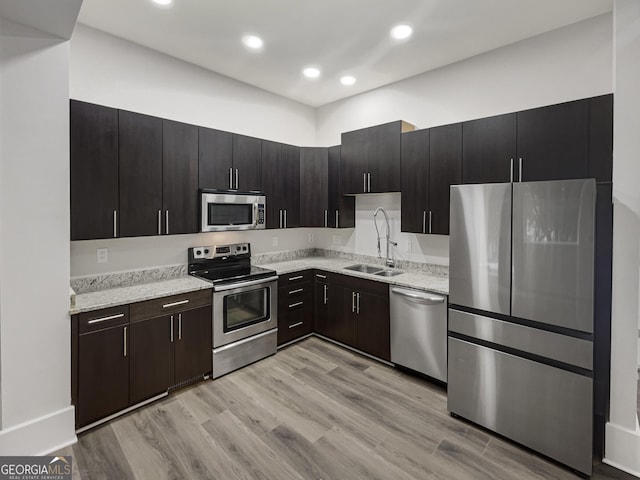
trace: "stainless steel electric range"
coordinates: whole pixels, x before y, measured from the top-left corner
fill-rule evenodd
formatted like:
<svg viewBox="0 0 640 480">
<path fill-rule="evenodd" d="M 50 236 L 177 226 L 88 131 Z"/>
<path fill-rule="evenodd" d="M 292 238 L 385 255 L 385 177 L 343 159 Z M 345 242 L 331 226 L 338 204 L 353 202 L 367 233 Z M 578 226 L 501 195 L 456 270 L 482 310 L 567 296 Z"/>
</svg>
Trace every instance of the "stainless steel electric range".
<svg viewBox="0 0 640 480">
<path fill-rule="evenodd" d="M 188 274 L 213 283 L 213 313 L 212 317 L 213 345 L 213 379 L 268 356 L 276 353 L 277 345 L 277 275 L 275 271 L 251 265 L 251 251 L 249 243 L 188 248 Z"/>
</svg>

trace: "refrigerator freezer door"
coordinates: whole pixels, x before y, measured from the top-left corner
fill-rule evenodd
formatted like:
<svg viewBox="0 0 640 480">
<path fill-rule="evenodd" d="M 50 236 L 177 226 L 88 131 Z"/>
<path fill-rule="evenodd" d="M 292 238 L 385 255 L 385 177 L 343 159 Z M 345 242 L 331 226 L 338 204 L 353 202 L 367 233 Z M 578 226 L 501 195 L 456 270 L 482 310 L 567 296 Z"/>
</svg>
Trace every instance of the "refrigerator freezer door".
<svg viewBox="0 0 640 480">
<path fill-rule="evenodd" d="M 516 183 L 513 187 L 513 247 L 512 316 L 589 333 L 593 333 L 593 305 L 595 198 L 596 187 L 594 179 L 542 182 Z"/>
<path fill-rule="evenodd" d="M 485 185 L 460 185 L 451 187 L 450 234 L 450 262 L 449 271 L 450 303 L 496 313 L 510 314 L 511 251 L 511 184 L 487 184 Z"/>
</svg>

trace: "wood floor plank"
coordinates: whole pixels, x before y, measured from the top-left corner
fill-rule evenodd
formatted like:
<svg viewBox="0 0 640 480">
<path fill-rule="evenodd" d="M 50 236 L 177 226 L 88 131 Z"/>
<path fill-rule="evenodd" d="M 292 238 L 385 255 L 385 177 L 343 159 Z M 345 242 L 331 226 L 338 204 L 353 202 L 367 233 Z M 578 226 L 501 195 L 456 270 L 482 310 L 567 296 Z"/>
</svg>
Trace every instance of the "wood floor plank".
<svg viewBox="0 0 640 480">
<path fill-rule="evenodd" d="M 202 423 L 213 416 L 218 414 L 227 409 L 225 402 L 220 399 L 210 388 L 205 387 L 213 384 L 213 381 L 208 381 L 195 387 L 180 393 L 179 398 L 189 410 L 198 423 Z"/>
<path fill-rule="evenodd" d="M 299 347 L 324 357 L 330 361 L 345 368 L 347 367 L 362 371 L 366 370 L 369 366 L 373 365 L 375 361 L 323 340 L 315 337 L 311 337 L 299 343 Z"/>
<path fill-rule="evenodd" d="M 301 348 L 305 345 L 302 342 L 300 345 L 295 344 L 278 351 L 277 357 L 278 361 L 278 367 L 290 373 L 305 367 L 313 368 L 320 372 L 327 372 L 340 365 L 307 349 Z"/>
<path fill-rule="evenodd" d="M 72 456 L 72 480 L 82 480 L 82 478 L 78 466 L 75 456 L 74 449 L 74 445 L 71 445 L 60 450 L 51 455 L 60 456 Z"/>
<path fill-rule="evenodd" d="M 115 478 L 124 480 L 135 478 L 134 473 L 125 455 L 122 447 L 111 426 L 107 425 L 99 429 L 88 432 L 82 436 L 82 441 L 74 446 L 75 459 L 78 464 L 78 469 L 83 480 L 110 480 Z"/>
</svg>

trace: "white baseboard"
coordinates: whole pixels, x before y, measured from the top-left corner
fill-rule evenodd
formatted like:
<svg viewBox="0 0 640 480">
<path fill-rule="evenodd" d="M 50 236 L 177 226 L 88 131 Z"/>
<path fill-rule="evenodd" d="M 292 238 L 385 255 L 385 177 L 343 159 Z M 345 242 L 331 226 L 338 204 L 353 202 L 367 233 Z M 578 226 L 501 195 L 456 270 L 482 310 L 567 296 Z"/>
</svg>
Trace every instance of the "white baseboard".
<svg viewBox="0 0 640 480">
<path fill-rule="evenodd" d="M 640 430 L 633 431 L 608 422 L 606 427 L 605 457 L 602 462 L 640 478 Z"/>
<path fill-rule="evenodd" d="M 78 441 L 75 432 L 75 411 L 73 405 L 63 409 L 12 427 L 0 431 L 0 455 L 18 455 L 22 456 L 41 455 L 46 455 Z"/>
</svg>

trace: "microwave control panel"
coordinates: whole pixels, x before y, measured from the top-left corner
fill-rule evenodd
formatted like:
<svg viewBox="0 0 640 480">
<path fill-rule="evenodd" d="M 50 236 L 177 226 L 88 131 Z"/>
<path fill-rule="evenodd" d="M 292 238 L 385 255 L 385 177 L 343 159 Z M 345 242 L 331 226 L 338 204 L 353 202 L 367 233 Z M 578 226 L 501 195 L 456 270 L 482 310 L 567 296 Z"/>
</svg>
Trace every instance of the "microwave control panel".
<svg viewBox="0 0 640 480">
<path fill-rule="evenodd" d="M 265 204 L 258 204 L 257 215 L 256 224 L 259 225 L 264 225 L 265 223 Z"/>
</svg>

